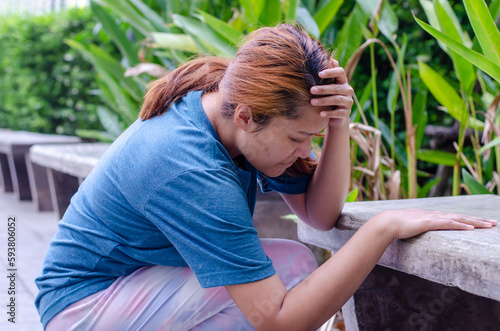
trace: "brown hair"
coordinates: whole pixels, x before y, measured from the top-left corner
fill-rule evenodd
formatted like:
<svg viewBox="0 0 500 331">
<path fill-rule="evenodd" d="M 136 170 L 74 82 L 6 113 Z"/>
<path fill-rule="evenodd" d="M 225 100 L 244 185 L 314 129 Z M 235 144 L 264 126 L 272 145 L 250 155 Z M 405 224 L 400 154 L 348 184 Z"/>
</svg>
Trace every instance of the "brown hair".
<svg viewBox="0 0 500 331">
<path fill-rule="evenodd" d="M 300 115 L 297 107 L 308 105 L 311 98 L 310 88 L 315 85 L 322 85 L 334 83 L 331 79 L 320 79 L 317 73 L 332 66 L 329 53 L 323 49 L 322 45 L 300 28 L 290 24 L 283 24 L 275 27 L 260 28 L 249 35 L 246 41 L 239 49 L 234 60 L 212 57 L 195 59 L 181 66 L 166 76 L 151 83 L 139 116 L 144 120 L 161 115 L 174 103 L 190 91 L 201 90 L 206 93 L 220 90 L 222 97 L 222 113 L 230 118 L 239 103 L 247 105 L 252 110 L 252 118 L 262 129 L 274 117 L 282 116 L 296 120 Z M 317 163 L 309 158 L 297 160 L 286 172 L 294 176 L 313 173 Z"/>
</svg>

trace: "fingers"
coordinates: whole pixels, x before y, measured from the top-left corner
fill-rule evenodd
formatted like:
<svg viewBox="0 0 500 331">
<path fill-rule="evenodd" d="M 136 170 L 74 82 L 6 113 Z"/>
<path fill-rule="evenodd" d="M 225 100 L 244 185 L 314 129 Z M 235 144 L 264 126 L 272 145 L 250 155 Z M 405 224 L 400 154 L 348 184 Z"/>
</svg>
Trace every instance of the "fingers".
<svg viewBox="0 0 500 331">
<path fill-rule="evenodd" d="M 340 84 L 333 84 L 329 85 L 323 85 L 313 86 L 310 90 L 311 93 L 315 95 L 337 95 L 335 94 L 343 95 L 351 97 L 354 93 L 354 91 L 350 85 L 346 84 L 338 85 Z"/>
<path fill-rule="evenodd" d="M 335 83 L 338 84 L 347 84 L 348 82 L 345 73 L 344 69 L 340 67 L 338 67 L 338 63 L 337 61 L 337 66 L 333 68 L 326 69 L 320 72 L 319 72 L 318 76 L 321 78 L 330 78 L 334 79 Z"/>
<path fill-rule="evenodd" d="M 498 221 L 497 220 L 487 219 L 472 216 L 468 215 L 451 213 L 446 213 L 445 212 L 444 217 L 450 217 L 453 221 L 464 224 L 468 225 L 474 228 L 490 228 L 497 225 Z"/>
<path fill-rule="evenodd" d="M 311 98 L 311 104 L 315 106 L 331 106 L 335 108 L 334 110 L 344 110 L 343 113 L 347 110 L 347 117 L 350 113 L 350 110 L 353 104 L 352 95 L 355 93 L 351 86 L 347 83 L 347 79 L 343 68 L 339 67 L 338 61 L 332 59 L 333 68 L 327 69 L 320 72 L 319 76 L 323 78 L 330 78 L 334 79 L 335 84 L 313 86 L 310 90 L 311 94 L 323 97 Z M 323 113 L 322 116 L 329 117 L 328 113 Z"/>
<path fill-rule="evenodd" d="M 353 106 L 353 101 L 352 97 L 350 97 L 339 95 L 332 95 L 327 97 L 317 98 L 311 99 L 311 104 L 314 106 L 333 106 L 336 108 L 331 110 L 347 110 L 350 115 L 352 104 Z"/>
<path fill-rule="evenodd" d="M 439 227 L 441 229 L 468 229 L 470 230 L 476 228 L 490 228 L 497 225 L 498 223 L 496 220 L 488 219 L 462 214 L 437 212 L 433 217 L 440 222 Z"/>
<path fill-rule="evenodd" d="M 334 110 L 328 111 L 321 111 L 320 114 L 321 117 L 330 118 L 346 118 L 350 116 L 350 109 L 347 109 L 339 108 Z"/>
</svg>

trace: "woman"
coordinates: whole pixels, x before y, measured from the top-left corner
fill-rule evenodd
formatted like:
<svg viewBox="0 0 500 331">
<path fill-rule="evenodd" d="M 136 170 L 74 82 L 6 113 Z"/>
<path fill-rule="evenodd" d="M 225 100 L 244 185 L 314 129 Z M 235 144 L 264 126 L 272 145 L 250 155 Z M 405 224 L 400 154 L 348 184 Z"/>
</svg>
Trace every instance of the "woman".
<svg viewBox="0 0 500 331">
<path fill-rule="evenodd" d="M 202 58 L 187 63 L 167 76 L 152 83 L 146 95 L 139 119 L 115 141 L 73 198 L 47 253 L 42 273 L 36 281 L 40 291 L 35 302 L 47 330 L 266 330 L 311 330 L 319 327 L 341 307 L 360 285 L 393 239 L 410 237 L 428 230 L 441 229 L 467 229 L 492 226 L 492 222 L 468 216 L 412 210 L 391 211 L 380 214 L 369 220 L 339 252 L 318 269 L 312 253 L 298 243 L 285 240 L 260 240 L 251 222 L 258 180 L 263 191 L 278 190 L 294 212 L 305 222 L 318 229 L 329 230 L 335 225 L 347 193 L 349 173 L 349 150 L 348 127 L 353 92 L 343 71 L 318 42 L 296 27 L 288 24 L 271 28 L 262 28 L 251 34 L 234 59 Z M 311 141 L 314 135 L 324 130 L 327 134 L 319 163 L 311 153 Z"/>
</svg>

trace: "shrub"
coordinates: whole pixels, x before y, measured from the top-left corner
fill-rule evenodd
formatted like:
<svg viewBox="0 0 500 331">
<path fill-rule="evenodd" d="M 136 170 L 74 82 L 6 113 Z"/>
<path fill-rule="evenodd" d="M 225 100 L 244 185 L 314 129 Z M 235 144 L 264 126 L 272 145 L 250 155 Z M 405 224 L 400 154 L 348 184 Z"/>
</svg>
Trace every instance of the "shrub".
<svg viewBox="0 0 500 331">
<path fill-rule="evenodd" d="M 96 93 L 97 89 L 94 68 L 81 55 L 62 42 L 64 38 L 70 38 L 84 42 L 94 42 L 112 54 L 117 52 L 105 34 L 99 32 L 97 21 L 88 8 L 82 8 L 40 16 L 23 17 L 15 16 L 6 18 L 0 22 L 0 127 L 48 133 L 75 134 L 76 128 L 95 129 L 102 129 L 95 112 L 100 101 Z"/>
</svg>

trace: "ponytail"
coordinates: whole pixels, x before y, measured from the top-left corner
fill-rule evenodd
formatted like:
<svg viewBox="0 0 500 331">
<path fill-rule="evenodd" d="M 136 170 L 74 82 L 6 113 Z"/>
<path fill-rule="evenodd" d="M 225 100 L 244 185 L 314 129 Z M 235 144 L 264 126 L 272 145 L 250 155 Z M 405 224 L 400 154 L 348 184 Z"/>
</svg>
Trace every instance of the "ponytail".
<svg viewBox="0 0 500 331">
<path fill-rule="evenodd" d="M 231 61 L 230 59 L 217 57 L 205 57 L 192 60 L 176 69 L 167 75 L 150 83 L 139 115 L 142 120 L 146 120 L 164 114 L 169 108 L 174 103 L 191 91 L 200 90 L 207 92 L 211 92 L 218 91 L 220 82 L 224 76 L 225 72 Z"/>
</svg>

